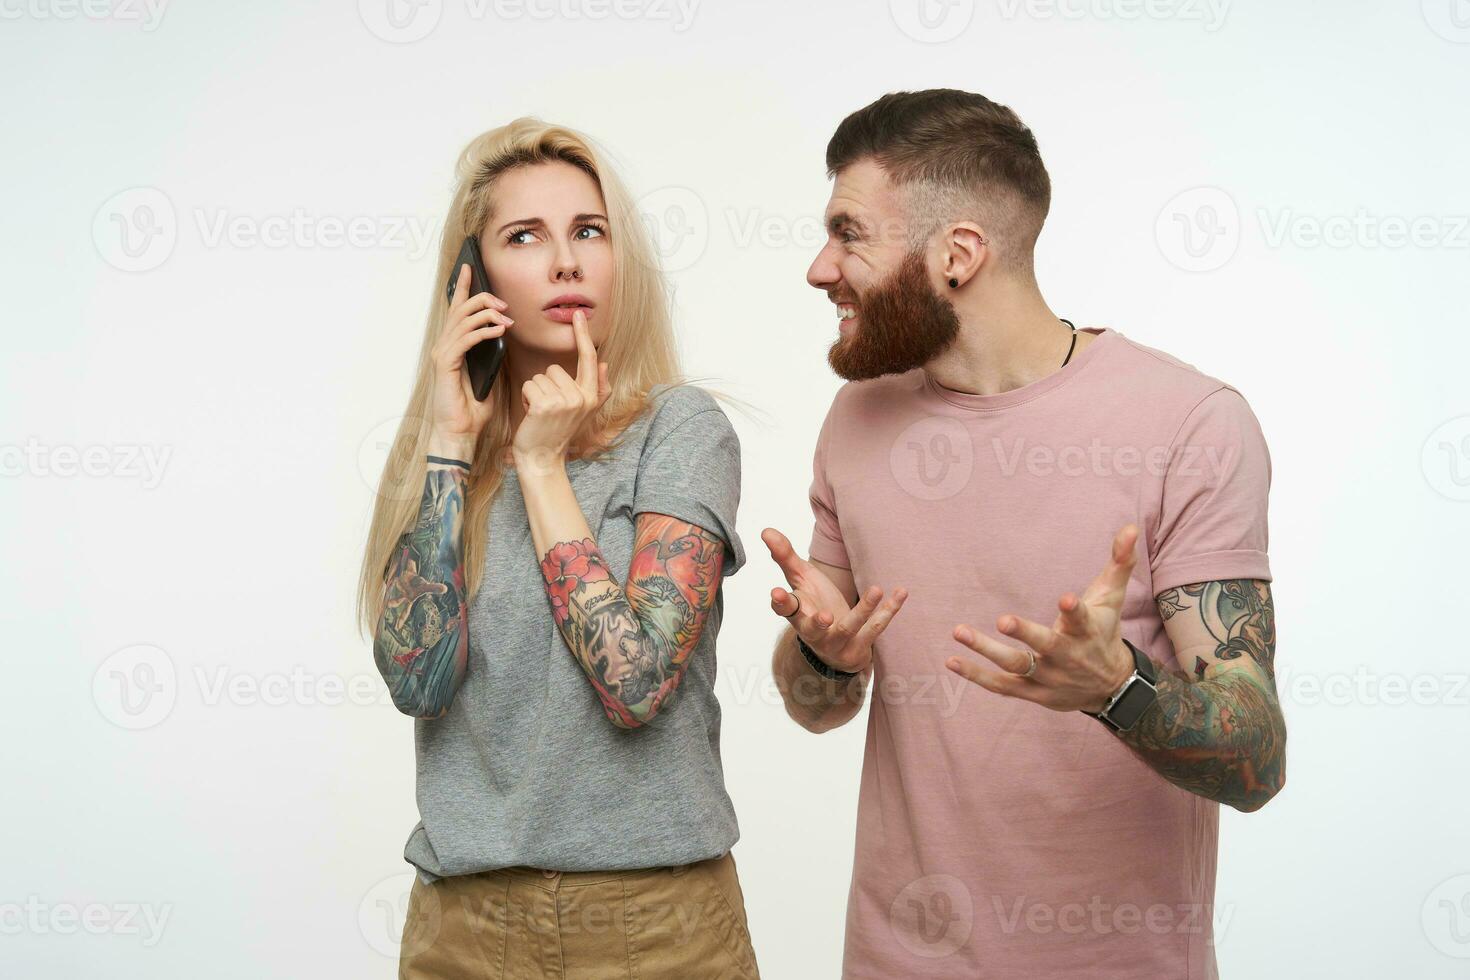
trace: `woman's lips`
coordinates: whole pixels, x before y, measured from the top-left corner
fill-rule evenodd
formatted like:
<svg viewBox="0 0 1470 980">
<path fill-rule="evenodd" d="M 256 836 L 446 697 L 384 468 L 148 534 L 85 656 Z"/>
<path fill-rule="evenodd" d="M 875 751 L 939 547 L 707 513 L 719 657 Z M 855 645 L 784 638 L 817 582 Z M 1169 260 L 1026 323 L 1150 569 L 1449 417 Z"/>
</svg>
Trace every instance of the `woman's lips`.
<svg viewBox="0 0 1470 980">
<path fill-rule="evenodd" d="M 546 317 L 555 322 L 567 324 L 573 323 L 573 317 L 575 312 L 580 309 L 589 322 L 595 315 L 595 310 L 590 307 L 581 306 L 575 307 L 558 307 L 549 308 L 543 311 Z"/>
</svg>

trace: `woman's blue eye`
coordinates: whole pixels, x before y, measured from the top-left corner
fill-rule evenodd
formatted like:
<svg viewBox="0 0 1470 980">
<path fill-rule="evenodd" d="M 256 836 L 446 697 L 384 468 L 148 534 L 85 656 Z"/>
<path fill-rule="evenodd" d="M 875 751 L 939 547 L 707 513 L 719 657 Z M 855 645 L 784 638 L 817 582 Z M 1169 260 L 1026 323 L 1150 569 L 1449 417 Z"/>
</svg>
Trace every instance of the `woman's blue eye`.
<svg viewBox="0 0 1470 980">
<path fill-rule="evenodd" d="M 516 240 L 521 236 L 531 234 L 529 228 L 508 233 L 506 241 L 510 244 L 525 244 Z"/>
<path fill-rule="evenodd" d="M 605 234 L 605 230 L 599 226 L 589 224 L 581 226 L 578 230 L 578 234 L 584 231 L 591 231 L 596 232 L 597 236 L 601 236 Z"/>
</svg>

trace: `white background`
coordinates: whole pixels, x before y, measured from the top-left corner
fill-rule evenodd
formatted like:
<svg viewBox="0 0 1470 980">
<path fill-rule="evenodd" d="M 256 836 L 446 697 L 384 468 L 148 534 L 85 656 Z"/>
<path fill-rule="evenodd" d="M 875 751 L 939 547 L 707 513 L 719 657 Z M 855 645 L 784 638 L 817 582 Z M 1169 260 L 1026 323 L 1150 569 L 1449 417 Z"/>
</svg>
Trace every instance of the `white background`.
<svg viewBox="0 0 1470 980">
<path fill-rule="evenodd" d="M 915 3 L 625 2 L 624 14 L 579 0 L 500 5 L 428 0 L 390 20 L 386 0 L 142 5 L 0 0 L 0 73 L 6 92 L 3 186 L 3 629 L 0 971 L 11 977 L 393 977 L 407 870 L 400 853 L 415 816 L 411 724 L 383 698 L 368 645 L 353 629 L 352 597 L 382 444 L 407 396 L 454 155 L 473 134 L 526 113 L 584 129 L 604 143 L 662 231 L 687 370 L 756 406 L 729 412 L 745 446 L 741 532 L 751 564 L 728 584 L 720 645 L 725 771 L 743 834 L 735 850 L 762 972 L 774 980 L 837 975 L 866 715 L 820 739 L 789 723 L 768 681 L 777 573 L 757 535 L 775 525 L 806 547 L 811 444 L 838 382 L 823 360 L 837 326 L 825 296 L 803 283 L 828 189 L 821 153 L 839 119 L 888 90 L 954 85 L 1012 105 L 1037 133 L 1056 191 L 1037 259 L 1045 296 L 1078 325 L 1108 325 L 1237 385 L 1260 417 L 1274 460 L 1271 551 L 1291 760 L 1286 790 L 1259 814 L 1222 811 L 1218 954 L 1223 977 L 1464 976 L 1470 965 L 1465 563 L 1470 545 L 1470 390 L 1466 390 L 1470 15 L 1466 0 L 1303 2 L 933 0 L 922 22 Z"/>
</svg>

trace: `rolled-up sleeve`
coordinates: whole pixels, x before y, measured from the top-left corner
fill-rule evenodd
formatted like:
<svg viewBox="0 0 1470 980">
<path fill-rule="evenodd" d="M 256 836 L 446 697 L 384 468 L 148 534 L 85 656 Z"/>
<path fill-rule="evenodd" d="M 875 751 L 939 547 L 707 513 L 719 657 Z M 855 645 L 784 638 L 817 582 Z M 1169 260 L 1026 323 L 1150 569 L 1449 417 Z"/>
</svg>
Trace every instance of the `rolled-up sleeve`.
<svg viewBox="0 0 1470 980">
<path fill-rule="evenodd" d="M 809 500 L 814 519 L 814 525 L 808 549 L 810 559 L 840 568 L 850 568 L 851 564 L 842 535 L 833 488 L 829 478 L 827 462 L 833 426 L 833 414 L 830 410 L 819 433 L 813 456 L 813 475 L 809 490 Z"/>
<path fill-rule="evenodd" d="M 1268 558 L 1268 500 L 1271 475 L 1269 452 L 1258 421 L 1240 392 L 1227 386 L 1217 389 L 1198 403 L 1185 420 L 1171 447 L 1164 477 L 1158 529 L 1149 554 L 1154 593 L 1196 582 L 1238 579 L 1271 580 Z"/>
</svg>

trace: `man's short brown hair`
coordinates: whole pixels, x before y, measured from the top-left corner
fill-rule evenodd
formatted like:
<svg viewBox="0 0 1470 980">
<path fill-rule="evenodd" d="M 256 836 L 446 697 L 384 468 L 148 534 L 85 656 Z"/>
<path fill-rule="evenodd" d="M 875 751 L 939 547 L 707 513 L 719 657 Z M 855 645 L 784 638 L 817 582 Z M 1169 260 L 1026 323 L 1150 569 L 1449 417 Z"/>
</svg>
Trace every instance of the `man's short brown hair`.
<svg viewBox="0 0 1470 980">
<path fill-rule="evenodd" d="M 867 157 L 877 162 L 904 194 L 909 211 L 911 244 L 920 244 L 946 222 L 971 219 L 985 227 L 1004 268 L 1030 274 L 1035 245 L 1050 206 L 1050 181 L 1032 132 L 1014 111 L 979 94 L 953 89 L 930 89 L 921 91 L 889 93 L 844 118 L 825 149 L 828 177 Z"/>
</svg>

